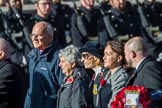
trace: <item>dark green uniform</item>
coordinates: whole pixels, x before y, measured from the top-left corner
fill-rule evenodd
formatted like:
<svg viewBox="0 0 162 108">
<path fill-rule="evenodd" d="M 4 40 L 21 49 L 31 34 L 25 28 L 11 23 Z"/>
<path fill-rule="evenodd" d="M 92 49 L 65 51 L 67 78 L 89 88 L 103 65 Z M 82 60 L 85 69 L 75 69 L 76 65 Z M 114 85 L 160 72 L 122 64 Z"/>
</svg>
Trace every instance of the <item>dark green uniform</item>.
<svg viewBox="0 0 162 108">
<path fill-rule="evenodd" d="M 136 16 L 133 6 L 128 2 L 126 2 L 126 4 L 125 8 L 121 11 L 118 10 L 108 5 L 107 4 L 107 9 L 105 5 L 103 9 L 105 16 L 101 15 L 98 25 L 98 30 L 99 42 L 105 45 L 108 40 L 116 39 L 120 41 L 125 41 L 134 36 L 140 35 L 141 34 Z M 105 22 L 109 25 L 108 29 L 111 26 L 115 32 L 115 34 L 113 33 L 115 35 L 110 35 L 112 34 L 112 30 L 110 30 L 106 29 Z M 107 16 L 109 21 L 105 21 L 104 23 L 104 17 Z"/>
<path fill-rule="evenodd" d="M 139 5 L 137 5 L 137 9 L 140 20 L 141 25 L 143 30 L 143 34 L 147 40 L 149 44 L 149 49 L 152 56 L 157 57 L 158 53 L 161 51 L 162 35 L 162 10 L 161 6 L 162 8 L 162 3 L 158 2 L 152 3 L 148 2 L 148 0 L 144 0 L 144 3 L 143 3 Z"/>
<path fill-rule="evenodd" d="M 52 14 L 52 16 L 53 14 L 56 18 L 58 22 L 58 26 L 61 31 L 60 37 L 61 39 L 61 43 L 63 47 L 64 47 L 72 43 L 71 34 L 70 30 L 71 28 L 71 17 L 73 13 L 73 9 L 67 5 L 59 3 L 55 4 L 52 4 L 52 10 L 51 8 Z"/>
<path fill-rule="evenodd" d="M 72 26 L 71 30 L 72 36 L 72 41 L 73 45 L 80 47 L 84 45 L 83 44 L 87 41 L 89 36 L 95 37 L 96 35 L 97 37 L 97 22 L 98 12 L 97 10 L 93 8 L 92 10 L 88 10 L 81 6 L 80 8 L 76 9 L 77 13 L 78 11 L 78 16 L 75 11 L 74 15 L 73 13 L 71 25 Z M 84 28 L 86 31 L 86 33 L 81 31 L 81 29 L 79 29 L 78 24 L 77 24 L 79 20 L 78 19 L 79 15 L 81 17 L 84 27 Z"/>
</svg>

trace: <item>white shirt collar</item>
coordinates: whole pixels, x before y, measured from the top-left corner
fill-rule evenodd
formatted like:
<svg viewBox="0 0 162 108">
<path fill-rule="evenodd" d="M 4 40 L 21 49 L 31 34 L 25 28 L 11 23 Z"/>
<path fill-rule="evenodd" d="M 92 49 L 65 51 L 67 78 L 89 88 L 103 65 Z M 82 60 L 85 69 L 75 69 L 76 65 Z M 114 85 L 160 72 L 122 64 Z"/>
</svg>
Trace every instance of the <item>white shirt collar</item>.
<svg viewBox="0 0 162 108">
<path fill-rule="evenodd" d="M 103 68 L 99 67 L 95 67 L 97 68 L 93 68 L 94 72 L 95 72 L 95 76 L 94 78 L 95 80 L 97 76 L 100 72 L 101 74 L 101 69 Z"/>
<path fill-rule="evenodd" d="M 137 65 L 135 69 L 136 71 L 139 67 L 139 66 L 146 57 L 144 57 Z"/>
</svg>

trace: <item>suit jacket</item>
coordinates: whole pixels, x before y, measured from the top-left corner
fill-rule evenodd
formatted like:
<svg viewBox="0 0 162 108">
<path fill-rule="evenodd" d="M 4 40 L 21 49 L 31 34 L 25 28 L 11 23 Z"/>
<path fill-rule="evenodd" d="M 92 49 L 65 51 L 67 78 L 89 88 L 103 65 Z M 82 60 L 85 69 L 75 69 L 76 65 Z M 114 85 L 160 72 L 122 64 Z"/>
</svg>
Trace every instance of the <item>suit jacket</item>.
<svg viewBox="0 0 162 108">
<path fill-rule="evenodd" d="M 161 89 L 162 87 L 162 69 L 158 63 L 150 56 L 149 56 L 145 58 L 139 66 L 139 67 L 136 71 L 136 73 L 131 79 L 128 84 L 129 85 L 136 85 L 143 86 L 150 91 L 158 89 Z"/>
<path fill-rule="evenodd" d="M 158 89 L 162 89 L 162 69 L 160 65 L 150 56 L 147 57 L 143 60 L 139 66 L 140 67 L 136 70 L 136 74 L 134 75 L 133 76 L 130 80 L 128 84 L 129 85 L 135 85 L 144 86 L 149 92 L 149 93 Z M 152 100 L 151 105 L 150 103 L 150 108 L 155 108 L 155 105 L 157 106 L 156 108 L 161 108 L 162 106 L 162 101 L 157 100 L 159 101 Z"/>
</svg>

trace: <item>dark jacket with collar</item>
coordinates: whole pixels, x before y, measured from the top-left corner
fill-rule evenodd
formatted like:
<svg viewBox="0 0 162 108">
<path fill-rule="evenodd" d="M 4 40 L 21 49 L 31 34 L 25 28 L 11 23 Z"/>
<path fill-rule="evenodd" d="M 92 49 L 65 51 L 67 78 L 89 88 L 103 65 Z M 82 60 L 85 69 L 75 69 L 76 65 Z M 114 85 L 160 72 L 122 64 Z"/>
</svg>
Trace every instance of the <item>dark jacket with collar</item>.
<svg viewBox="0 0 162 108">
<path fill-rule="evenodd" d="M 76 11 L 77 11 L 79 15 L 77 15 L 75 12 L 72 16 L 71 21 L 71 32 L 73 43 L 72 41 L 73 45 L 80 47 L 83 46 L 86 41 L 87 41 L 89 36 L 97 36 L 97 24 L 98 10 L 94 8 L 90 10 L 88 10 L 82 6 L 80 6 L 78 10 L 77 8 Z M 85 29 L 86 29 L 87 33 L 88 34 L 84 33 L 83 33 L 79 30 L 78 23 L 79 23 L 81 22 L 76 20 L 78 20 L 78 16 L 82 17 L 81 18 Z"/>
<path fill-rule="evenodd" d="M 160 65 L 150 56 L 149 56 L 145 58 L 141 63 L 136 71 L 136 74 L 132 76 L 128 84 L 129 85 L 136 85 L 143 86 L 147 89 L 149 93 L 158 89 L 162 89 L 162 69 Z M 161 108 L 162 106 L 162 100 L 152 100 L 150 106 L 150 108 Z"/>
<path fill-rule="evenodd" d="M 58 52 L 59 51 L 58 44 L 57 44 L 54 42 L 50 45 L 40 53 L 37 49 L 33 49 L 29 54 L 30 61 L 29 62 L 29 72 L 30 82 L 29 87 L 26 98 L 24 108 L 56 108 L 56 103 L 58 90 L 63 80 L 63 75 L 61 70 L 59 66 L 58 67 L 59 63 Z"/>
<path fill-rule="evenodd" d="M 162 69 L 160 65 L 150 56 L 149 56 L 145 58 L 141 63 L 136 71 L 136 73 L 133 78 L 132 77 L 128 85 L 139 85 L 143 86 L 149 90 L 150 91 L 162 88 Z"/>
<path fill-rule="evenodd" d="M 68 78 L 68 77 L 64 79 L 64 81 L 60 89 L 59 90 L 59 96 L 57 106 L 57 108 L 92 108 L 91 91 L 91 90 L 88 85 L 89 85 L 90 79 L 88 75 L 87 75 L 85 70 L 82 68 L 79 67 L 75 69 L 72 77 L 73 81 L 69 81 Z"/>
<path fill-rule="evenodd" d="M 25 82 L 21 72 L 21 68 L 16 65 L 12 63 L 11 62 L 8 58 L 7 60 L 1 61 L 0 62 L 0 108 L 22 108 L 23 106 L 23 104 L 25 96 Z"/>
<path fill-rule="evenodd" d="M 99 42 L 103 44 L 104 46 L 108 40 L 116 39 L 119 36 L 128 36 L 129 38 L 134 36 L 142 34 L 141 33 L 139 28 L 139 24 L 137 19 L 138 19 L 135 11 L 133 5 L 131 5 L 131 3 L 127 1 L 125 6 L 123 10 L 121 11 L 118 10 L 114 8 L 109 5 L 107 5 L 107 8 L 105 8 L 104 12 L 106 16 L 108 16 L 110 22 L 109 25 L 111 25 L 114 30 L 115 30 L 117 35 L 115 36 L 110 36 L 111 32 L 107 30 L 105 25 L 104 18 L 105 17 L 104 15 L 100 15 L 100 17 L 98 23 L 98 30 Z"/>
<path fill-rule="evenodd" d="M 94 81 L 93 81 L 93 77 L 91 82 L 93 82 L 92 84 L 93 84 L 92 88 L 93 100 L 93 107 L 96 108 L 106 108 L 109 101 L 111 97 L 112 92 L 111 89 L 111 85 L 107 83 L 101 87 L 100 85 L 100 81 L 103 80 L 108 72 L 109 71 L 105 69 L 101 69 L 101 73 L 98 74 Z"/>
</svg>

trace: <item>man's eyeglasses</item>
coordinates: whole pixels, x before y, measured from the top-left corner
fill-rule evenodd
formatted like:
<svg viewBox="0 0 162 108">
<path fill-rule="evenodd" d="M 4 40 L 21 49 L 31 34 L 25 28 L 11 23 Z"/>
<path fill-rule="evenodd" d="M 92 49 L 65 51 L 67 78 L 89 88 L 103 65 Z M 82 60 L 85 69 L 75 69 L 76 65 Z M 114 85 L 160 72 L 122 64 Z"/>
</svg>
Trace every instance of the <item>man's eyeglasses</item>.
<svg viewBox="0 0 162 108">
<path fill-rule="evenodd" d="M 89 59 L 93 57 L 93 55 L 89 54 L 82 54 L 82 58 L 87 59 Z"/>
</svg>

